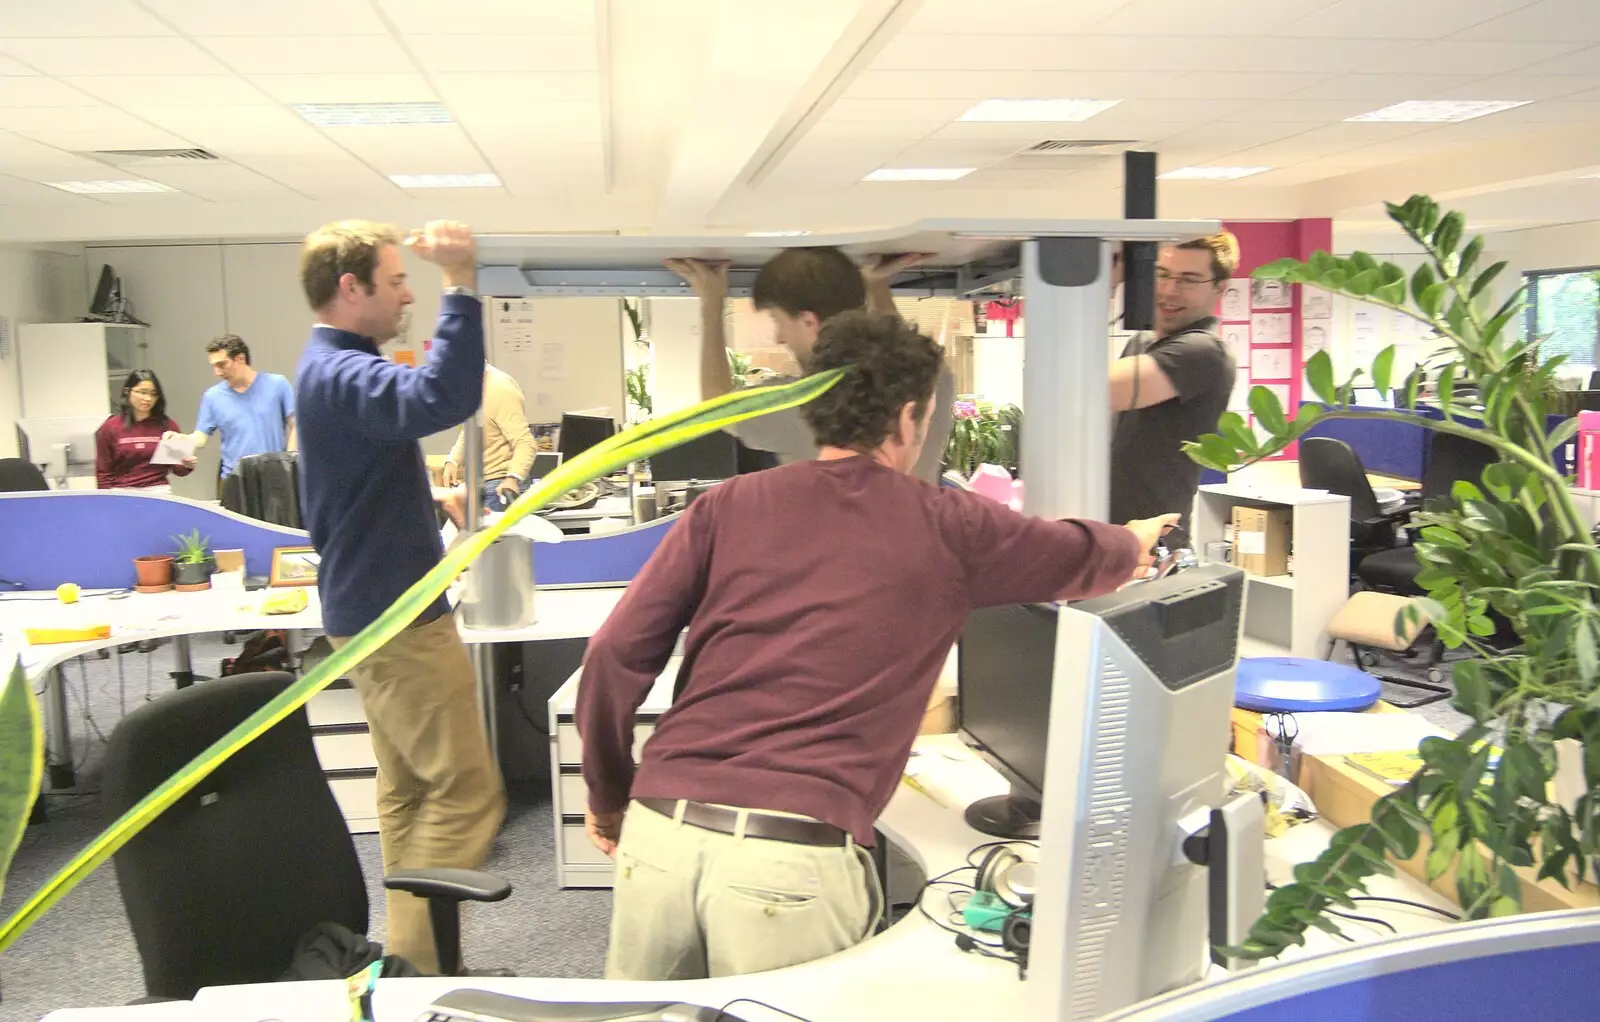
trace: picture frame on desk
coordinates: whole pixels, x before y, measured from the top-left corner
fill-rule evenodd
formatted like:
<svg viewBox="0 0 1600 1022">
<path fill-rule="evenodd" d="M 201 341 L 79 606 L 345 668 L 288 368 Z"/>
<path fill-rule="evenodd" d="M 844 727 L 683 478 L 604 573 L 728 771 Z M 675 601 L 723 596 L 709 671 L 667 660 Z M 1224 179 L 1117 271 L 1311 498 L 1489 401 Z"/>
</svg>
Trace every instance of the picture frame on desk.
<svg viewBox="0 0 1600 1022">
<path fill-rule="evenodd" d="M 320 557 L 313 546 L 274 548 L 269 583 L 270 587 L 312 586 L 317 584 Z"/>
</svg>

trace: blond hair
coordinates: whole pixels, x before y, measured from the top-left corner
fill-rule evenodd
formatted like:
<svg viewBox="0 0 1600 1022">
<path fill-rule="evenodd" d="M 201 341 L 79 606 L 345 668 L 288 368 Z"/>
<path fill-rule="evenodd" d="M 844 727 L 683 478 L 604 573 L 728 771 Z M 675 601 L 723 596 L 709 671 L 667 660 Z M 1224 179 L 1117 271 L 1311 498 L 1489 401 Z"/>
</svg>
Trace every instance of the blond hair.
<svg viewBox="0 0 1600 1022">
<path fill-rule="evenodd" d="M 391 225 L 360 220 L 344 220 L 323 225 L 306 237 L 301 253 L 300 272 L 302 285 L 310 306 L 314 311 L 326 307 L 338 294 L 339 282 L 345 273 L 353 274 L 370 294 L 374 286 L 374 274 L 383 247 L 401 244 L 399 231 Z"/>
<path fill-rule="evenodd" d="M 1205 251 L 1210 253 L 1213 277 L 1218 280 L 1230 279 L 1234 274 L 1239 264 L 1240 258 L 1239 246 L 1236 237 L 1230 232 L 1224 231 L 1217 234 L 1180 243 L 1175 247 L 1181 250 Z"/>
</svg>

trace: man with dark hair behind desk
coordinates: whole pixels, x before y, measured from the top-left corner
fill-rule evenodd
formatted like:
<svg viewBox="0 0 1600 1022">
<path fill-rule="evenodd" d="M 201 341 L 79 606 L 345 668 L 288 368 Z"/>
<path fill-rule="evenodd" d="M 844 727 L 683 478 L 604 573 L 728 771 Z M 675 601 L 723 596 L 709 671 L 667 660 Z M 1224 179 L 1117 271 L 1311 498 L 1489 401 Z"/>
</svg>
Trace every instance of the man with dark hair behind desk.
<svg viewBox="0 0 1600 1022">
<path fill-rule="evenodd" d="M 924 446 L 942 357 L 938 346 L 894 315 L 848 312 L 827 321 L 807 362 L 813 372 L 851 366 L 838 383 L 803 409 L 820 449 L 817 458 L 726 481 L 700 497 L 673 528 L 587 648 L 577 705 L 591 841 L 617 861 L 608 978 L 652 981 L 743 974 L 798 964 L 848 948 L 873 932 L 883 899 L 869 856 L 875 821 L 897 787 L 937 675 L 968 614 L 976 607 L 1096 595 L 1126 582 L 1174 516 L 1121 526 L 1026 517 L 973 493 L 933 485 L 910 475 Z M 676 698 L 634 766 L 634 715 L 688 627 Z"/>
</svg>

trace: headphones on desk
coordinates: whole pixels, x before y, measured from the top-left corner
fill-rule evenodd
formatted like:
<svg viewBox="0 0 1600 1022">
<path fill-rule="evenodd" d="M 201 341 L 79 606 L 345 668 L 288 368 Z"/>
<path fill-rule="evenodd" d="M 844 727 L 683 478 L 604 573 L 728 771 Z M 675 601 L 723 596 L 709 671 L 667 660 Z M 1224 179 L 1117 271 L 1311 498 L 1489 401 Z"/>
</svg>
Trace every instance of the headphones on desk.
<svg viewBox="0 0 1600 1022">
<path fill-rule="evenodd" d="M 1031 940 L 1031 911 L 1036 889 L 1036 862 L 1025 857 L 1008 844 L 997 844 L 988 850 L 976 866 L 977 873 L 974 885 L 976 891 L 994 895 L 1008 910 L 1000 931 L 1001 945 L 1006 952 L 1016 957 L 1020 966 L 1025 969 Z M 965 943 L 977 944 L 976 940 L 966 935 L 966 942 L 958 936 L 957 943 L 963 950 L 972 950 Z"/>
</svg>

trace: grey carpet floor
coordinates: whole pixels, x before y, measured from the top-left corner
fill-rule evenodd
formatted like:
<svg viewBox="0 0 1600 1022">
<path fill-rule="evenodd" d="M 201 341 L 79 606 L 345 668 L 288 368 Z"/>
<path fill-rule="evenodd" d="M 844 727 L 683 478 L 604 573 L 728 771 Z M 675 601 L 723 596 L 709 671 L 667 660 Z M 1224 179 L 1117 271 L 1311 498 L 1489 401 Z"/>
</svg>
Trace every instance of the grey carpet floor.
<svg viewBox="0 0 1600 1022">
<path fill-rule="evenodd" d="M 609 891 L 558 890 L 555 883 L 553 833 L 548 791 L 537 784 L 530 790 L 513 790 L 508 817 L 487 868 L 513 882 L 512 898 L 496 906 L 470 906 L 464 916 L 463 950 L 470 966 L 512 969 L 522 975 L 583 978 L 602 975 L 611 901 Z M 140 963 L 121 903 L 114 871 L 108 862 L 70 892 L 0 958 L 0 1022 L 32 1022 L 58 1008 L 124 1004 L 144 995 Z M 80 796 L 48 796 L 49 822 L 28 828 L 0 897 L 0 916 L 8 915 L 99 832 L 106 821 L 96 799 L 105 739 L 121 715 L 124 702 L 131 709 L 146 698 L 146 659 L 150 661 L 149 693 L 155 698 L 172 689 L 166 678 L 173 665 L 170 645 L 147 656 L 125 656 L 126 694 L 120 691 L 114 660 L 86 659 L 66 667 Z M 373 939 L 382 941 L 384 928 L 381 862 L 376 834 L 354 837 L 368 883 Z M 197 636 L 192 644 L 196 671 L 215 676 L 221 658 L 234 652 L 218 638 Z"/>
</svg>

